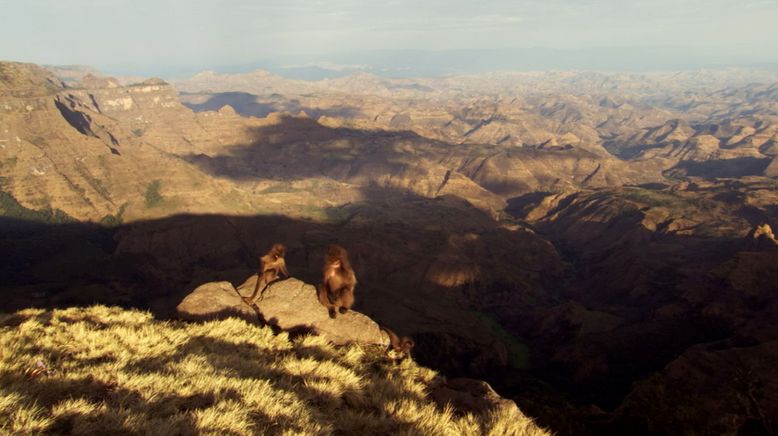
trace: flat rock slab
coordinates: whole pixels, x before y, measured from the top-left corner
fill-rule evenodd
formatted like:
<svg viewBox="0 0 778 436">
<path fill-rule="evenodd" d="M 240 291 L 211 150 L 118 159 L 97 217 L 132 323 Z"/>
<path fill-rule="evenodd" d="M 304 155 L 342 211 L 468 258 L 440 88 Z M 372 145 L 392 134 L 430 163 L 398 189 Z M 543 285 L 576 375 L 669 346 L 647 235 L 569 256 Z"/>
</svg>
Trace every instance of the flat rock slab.
<svg viewBox="0 0 778 436">
<path fill-rule="evenodd" d="M 315 287 L 293 278 L 273 282 L 264 291 L 261 300 L 256 301 L 255 308 L 246 304 L 241 297 L 252 295 L 258 277 L 254 274 L 236 289 L 228 282 L 214 282 L 201 285 L 183 299 L 177 307 L 177 318 L 190 321 L 203 321 L 236 317 L 261 325 L 267 324 L 274 328 L 293 333 L 310 333 L 324 336 L 336 345 L 351 343 L 388 345 L 388 338 L 380 329 L 377 323 L 365 315 L 352 311 L 339 315 L 334 319 L 330 318 L 327 309 L 320 304 L 317 298 Z"/>
<path fill-rule="evenodd" d="M 381 332 L 377 323 L 367 316 L 352 310 L 344 314 L 337 314 L 336 318 L 330 318 L 327 309 L 319 303 L 315 287 L 294 278 L 272 282 L 262 293 L 262 298 L 256 300 L 256 305 L 266 322 L 272 326 L 291 332 L 309 332 L 326 337 L 335 344 L 354 343 L 388 345 L 388 338 Z M 253 275 L 236 289 L 239 294 L 247 297 L 252 294 L 256 285 L 257 276 Z"/>
<path fill-rule="evenodd" d="M 179 319 L 190 321 L 204 321 L 237 317 L 256 324 L 260 320 L 255 310 L 245 304 L 232 284 L 228 282 L 212 282 L 201 285 L 183 299 L 176 309 Z"/>
</svg>

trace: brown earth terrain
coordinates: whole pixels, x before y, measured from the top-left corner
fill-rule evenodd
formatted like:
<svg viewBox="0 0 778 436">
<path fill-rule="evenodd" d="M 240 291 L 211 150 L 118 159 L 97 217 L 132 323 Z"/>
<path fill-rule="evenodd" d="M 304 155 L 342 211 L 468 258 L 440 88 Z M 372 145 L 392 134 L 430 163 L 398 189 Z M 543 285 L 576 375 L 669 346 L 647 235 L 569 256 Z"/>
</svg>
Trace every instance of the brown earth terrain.
<svg viewBox="0 0 778 436">
<path fill-rule="evenodd" d="M 437 79 L 386 79 L 364 74 L 315 82 L 293 81 L 262 72 L 238 75 L 203 73 L 173 86 L 157 78 L 124 84 L 82 68 L 63 68 L 61 78 L 36 65 L 0 62 L 0 215 L 3 259 L 0 287 L 8 311 L 27 306 L 61 307 L 99 303 L 148 308 L 165 319 L 186 294 L 205 282 L 229 281 L 236 286 L 256 268 L 257 257 L 277 241 L 287 245 L 290 274 L 308 283 L 317 283 L 325 247 L 334 242 L 347 247 L 359 280 L 356 309 L 416 340 L 415 359 L 452 376 L 483 377 L 545 426 L 559 433 L 703 434 L 776 432 L 778 395 L 775 343 L 778 338 L 778 244 L 772 231 L 778 223 L 778 77 L 769 73 L 742 71 L 635 74 L 573 73 L 510 73 Z"/>
</svg>

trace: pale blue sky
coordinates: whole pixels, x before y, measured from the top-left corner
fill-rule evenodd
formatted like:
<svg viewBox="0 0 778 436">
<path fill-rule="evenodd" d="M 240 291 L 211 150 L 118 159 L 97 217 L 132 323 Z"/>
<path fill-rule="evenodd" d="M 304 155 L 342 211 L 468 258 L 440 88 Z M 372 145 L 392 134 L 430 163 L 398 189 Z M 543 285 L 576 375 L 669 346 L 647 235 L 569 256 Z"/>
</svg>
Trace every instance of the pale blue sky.
<svg viewBox="0 0 778 436">
<path fill-rule="evenodd" d="M 171 0 L 0 0 L 0 59 L 53 64 L 86 64 L 116 72 L 156 72 L 248 65 L 269 61 L 303 64 L 326 61 L 359 63 L 382 50 L 448 50 L 540 47 L 567 50 L 602 48 L 646 48 L 667 47 L 679 57 L 691 52 L 718 59 L 723 64 L 778 64 L 778 0 L 518 0 L 474 1 L 452 0 L 331 0 L 325 1 Z"/>
</svg>

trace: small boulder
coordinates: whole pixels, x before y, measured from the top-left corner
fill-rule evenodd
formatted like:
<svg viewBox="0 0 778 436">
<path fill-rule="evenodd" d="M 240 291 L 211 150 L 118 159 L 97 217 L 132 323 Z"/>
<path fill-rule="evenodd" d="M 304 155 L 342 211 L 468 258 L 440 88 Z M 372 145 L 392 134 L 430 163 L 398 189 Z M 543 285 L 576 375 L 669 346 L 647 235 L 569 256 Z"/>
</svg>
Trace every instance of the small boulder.
<svg viewBox="0 0 778 436">
<path fill-rule="evenodd" d="M 234 108 L 230 105 L 226 104 L 226 105 L 222 106 L 218 111 L 219 114 L 225 116 L 237 116 L 237 113 Z"/>
<path fill-rule="evenodd" d="M 234 317 L 242 318 L 250 322 L 257 323 L 259 318 L 255 310 L 245 304 L 232 284 L 228 282 L 213 282 L 201 285 L 183 299 L 176 309 L 178 319 L 190 321 L 204 321 Z"/>
<path fill-rule="evenodd" d="M 454 378 L 432 388 L 430 392 L 430 397 L 442 407 L 449 405 L 458 413 L 470 413 L 481 414 L 498 409 L 507 409 L 514 412 L 521 413 L 518 407 L 514 401 L 502 397 L 493 390 L 489 384 L 484 381 L 467 378 Z"/>
<path fill-rule="evenodd" d="M 778 156 L 772 158 L 772 160 L 765 170 L 763 174 L 767 177 L 778 177 Z M 778 151 L 778 143 L 773 142 L 772 150 Z"/>
<path fill-rule="evenodd" d="M 752 249 L 760 250 L 774 249 L 778 247 L 778 243 L 771 227 L 769 224 L 763 224 L 755 227 L 750 233 L 748 238 L 751 242 Z"/>
</svg>

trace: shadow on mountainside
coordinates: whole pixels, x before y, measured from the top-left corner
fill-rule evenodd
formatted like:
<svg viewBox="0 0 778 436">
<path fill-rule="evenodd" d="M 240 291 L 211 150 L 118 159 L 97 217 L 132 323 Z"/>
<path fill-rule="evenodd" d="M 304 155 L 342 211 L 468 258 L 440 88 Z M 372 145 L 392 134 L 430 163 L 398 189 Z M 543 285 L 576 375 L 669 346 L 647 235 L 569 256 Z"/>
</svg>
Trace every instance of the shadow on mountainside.
<svg viewBox="0 0 778 436">
<path fill-rule="evenodd" d="M 558 271 L 556 255 L 547 244 L 527 232 L 505 228 L 483 212 L 453 195 L 428 199 L 407 192 L 375 187 L 364 189 L 365 202 L 349 206 L 349 215 L 339 222 L 323 223 L 280 216 L 257 216 L 183 215 L 126 224 L 111 228 L 85 223 L 48 224 L 0 217 L 0 255 L 7 260 L 0 268 L 0 287 L 6 312 L 26 307 L 50 308 L 104 304 L 150 309 L 158 318 L 166 319 L 184 296 L 203 283 L 225 280 L 237 285 L 254 273 L 259 258 L 276 242 L 287 244 L 287 265 L 292 276 L 311 284 L 319 283 L 326 245 L 336 242 L 346 247 L 359 280 L 355 309 L 405 335 L 427 330 L 430 345 L 419 339 L 419 349 L 434 348 L 435 338 L 443 334 L 452 340 L 451 355 L 425 360 L 422 352 L 415 355 L 430 366 L 445 369 L 444 359 L 453 365 L 464 360 L 456 356 L 478 356 L 477 363 L 461 368 L 469 374 L 487 373 L 492 366 L 505 364 L 498 341 L 490 337 L 490 329 L 478 324 L 478 312 L 487 308 L 472 305 L 472 295 L 461 292 L 462 283 L 486 273 L 496 265 L 494 260 L 511 256 L 522 261 L 517 266 L 503 266 L 495 275 L 501 283 L 516 290 L 508 301 L 519 305 L 528 299 L 543 300 L 545 278 L 538 270 Z M 514 253 L 516 246 L 533 247 L 528 253 Z"/>
<path fill-rule="evenodd" d="M 424 172 L 418 161 L 434 152 L 443 151 L 443 144 L 422 137 L 412 132 L 375 131 L 346 128 L 333 128 L 322 125 L 310 118 L 283 116 L 277 124 L 250 129 L 249 137 L 254 138 L 250 143 L 230 146 L 225 153 L 215 156 L 201 155 L 183 155 L 184 159 L 213 175 L 236 180 L 294 180 L 324 176 L 339 180 L 359 178 L 375 178 L 377 173 L 398 173 L 405 169 L 414 168 Z M 415 153 L 409 154 L 402 144 L 410 141 L 414 142 Z M 453 150 L 459 146 L 444 144 Z"/>
<path fill-rule="evenodd" d="M 351 106 L 340 106 L 325 108 L 314 108 L 305 106 L 296 99 L 287 99 L 274 95 L 263 97 L 244 92 L 220 92 L 222 93 L 205 94 L 209 96 L 206 101 L 197 103 L 187 102 L 193 96 L 203 95 L 198 93 L 182 93 L 183 104 L 195 112 L 212 111 L 217 111 L 226 105 L 231 106 L 239 115 L 263 118 L 274 112 L 284 112 L 292 114 L 296 114 L 303 111 L 314 119 L 323 116 L 340 117 L 352 119 L 361 114 L 361 110 L 357 107 Z"/>
<path fill-rule="evenodd" d="M 245 136 L 251 138 L 242 143 L 224 146 L 216 153 L 190 153 L 177 156 L 211 175 L 240 182 L 263 181 L 290 182 L 323 178 L 363 186 L 372 184 L 397 187 L 429 197 L 441 194 L 453 194 L 467 199 L 480 208 L 491 211 L 496 217 L 504 207 L 504 197 L 539 190 L 554 190 L 562 186 L 587 185 L 593 175 L 603 174 L 600 156 L 588 150 L 576 148 L 562 152 L 526 147 L 506 147 L 490 144 L 456 144 L 426 138 L 412 131 L 394 131 L 325 126 L 310 118 L 283 115 L 269 125 L 248 128 Z M 561 182 L 559 172 L 572 172 L 572 181 Z"/>
<path fill-rule="evenodd" d="M 741 157 L 739 158 L 717 160 L 699 161 L 682 161 L 672 168 L 665 171 L 666 175 L 676 177 L 680 176 L 693 177 L 718 178 L 736 178 L 750 176 L 762 176 L 772 160 L 771 158 Z"/>
<path fill-rule="evenodd" d="M 318 177 L 323 177 L 365 185 L 370 182 L 389 181 L 424 189 L 430 196 L 444 187 L 453 173 L 461 173 L 460 189 L 470 189 L 471 200 L 475 194 L 485 198 L 488 194 L 506 195 L 516 192 L 530 192 L 536 184 L 550 187 L 559 182 L 559 177 L 548 165 L 548 158 L 565 168 L 580 171 L 579 178 L 584 183 L 588 173 L 580 168 L 579 160 L 591 161 L 593 173 L 601 156 L 583 149 L 560 152 L 526 147 L 506 147 L 490 144 L 458 144 L 429 139 L 411 131 L 373 130 L 325 126 L 310 118 L 282 116 L 276 124 L 249 128 L 247 135 L 251 140 L 246 143 L 228 146 L 219 155 L 185 154 L 180 157 L 212 175 L 239 181 L 267 180 L 290 181 Z M 505 178 L 495 168 L 512 165 L 523 166 L 522 160 L 539 162 L 537 174 L 524 168 L 515 178 Z M 494 168 L 485 171 L 484 166 Z"/>
<path fill-rule="evenodd" d="M 737 204 L 731 204 L 730 215 L 712 217 L 722 211 L 703 201 L 695 215 L 680 211 L 675 215 L 704 234 L 712 230 L 693 221 L 715 225 L 716 219 L 727 221 L 720 229 L 731 236 L 694 236 L 682 227 L 676 232 L 662 232 L 673 223 L 665 217 L 654 232 L 647 228 L 645 220 L 651 209 L 643 204 L 624 207 L 633 200 L 617 201 L 600 193 L 570 195 L 545 213 L 551 219 L 534 222 L 537 233 L 555 243 L 572 270 L 562 294 L 562 303 L 522 322 L 503 317 L 505 326 L 520 332 L 532 344 L 536 353 L 547 353 L 544 379 L 565 384 L 580 398 L 587 398 L 609 410 L 623 400 L 635 381 L 643 379 L 691 349 L 715 342 L 760 343 L 775 336 L 758 326 L 770 326 L 768 330 L 778 328 L 773 318 L 778 310 L 778 284 L 767 285 L 763 277 L 774 277 L 778 263 L 770 251 L 759 251 L 756 244 L 732 231 L 740 226 L 747 229 L 755 218 L 760 223 L 775 223 L 777 216 L 766 211 L 744 213 Z M 525 196 L 508 203 L 518 205 L 514 210 L 527 212 L 527 203 L 538 203 L 543 199 Z M 704 197 L 734 203 L 734 198 L 713 191 Z M 645 191 L 643 199 L 653 199 L 655 207 L 665 207 L 672 202 L 661 203 Z"/>
<path fill-rule="evenodd" d="M 401 190 L 375 187 L 364 188 L 364 202 L 350 206 L 349 215 L 339 222 L 323 223 L 280 216 L 182 215 L 109 227 L 80 223 L 51 224 L 0 218 L 0 255 L 7 260 L 0 268 L 5 312 L 24 307 L 65 307 L 98 303 L 150 309 L 158 318 L 166 318 L 180 299 L 202 283 L 226 280 L 238 285 L 255 270 L 258 257 L 277 241 L 288 246 L 287 262 L 291 275 L 308 283 L 318 283 L 325 247 L 334 242 L 347 247 L 359 280 L 355 309 L 417 340 L 416 360 L 453 376 L 482 377 L 518 401 L 523 410 L 558 432 L 581 431 L 586 412 L 572 411 L 564 423 L 545 405 L 551 398 L 570 408 L 555 389 L 574 394 L 578 401 L 613 410 L 628 393 L 633 383 L 663 368 L 690 347 L 734 337 L 755 337 L 749 326 L 767 322 L 770 308 L 776 307 L 775 289 L 768 287 L 751 296 L 732 288 L 729 276 L 710 272 L 745 248 L 739 240 L 655 233 L 635 226 L 637 217 L 627 214 L 622 222 L 560 223 L 558 228 L 542 228 L 562 250 L 567 267 L 561 262 L 554 247 L 533 233 L 503 225 L 458 197 L 446 196 L 430 199 Z M 522 359 L 527 366 L 513 366 Z"/>
</svg>

